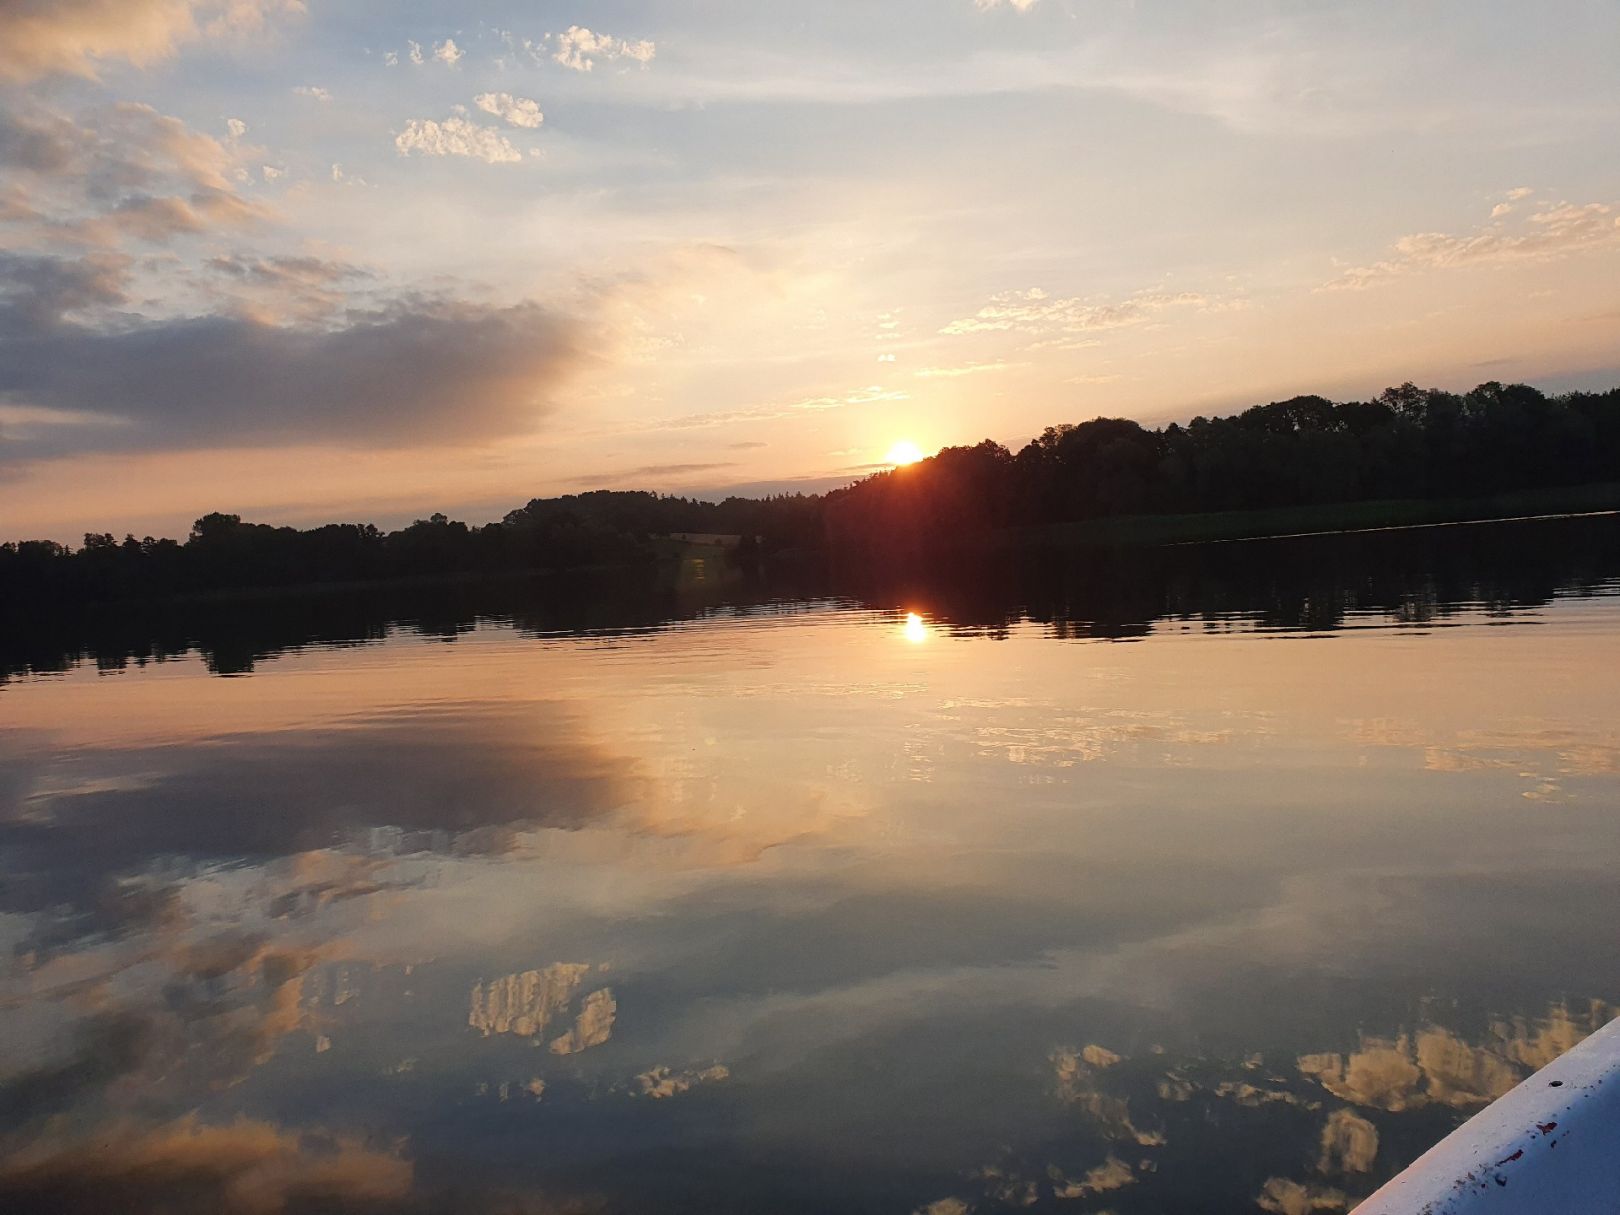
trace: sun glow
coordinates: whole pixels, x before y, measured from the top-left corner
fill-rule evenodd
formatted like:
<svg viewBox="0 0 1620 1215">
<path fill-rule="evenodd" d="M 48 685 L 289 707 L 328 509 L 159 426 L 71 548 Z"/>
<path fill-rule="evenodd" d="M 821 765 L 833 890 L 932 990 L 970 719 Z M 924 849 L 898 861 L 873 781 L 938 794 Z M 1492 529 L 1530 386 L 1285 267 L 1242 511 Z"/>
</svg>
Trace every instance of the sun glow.
<svg viewBox="0 0 1620 1215">
<path fill-rule="evenodd" d="M 927 640 L 929 635 L 928 627 L 920 616 L 914 612 L 907 612 L 902 630 L 902 634 L 905 640 L 914 644 L 919 644 Z"/>
<path fill-rule="evenodd" d="M 902 439 L 895 442 L 885 456 L 885 462 L 892 465 L 899 466 L 909 465 L 923 459 L 925 454 L 917 444 L 910 440 Z"/>
</svg>

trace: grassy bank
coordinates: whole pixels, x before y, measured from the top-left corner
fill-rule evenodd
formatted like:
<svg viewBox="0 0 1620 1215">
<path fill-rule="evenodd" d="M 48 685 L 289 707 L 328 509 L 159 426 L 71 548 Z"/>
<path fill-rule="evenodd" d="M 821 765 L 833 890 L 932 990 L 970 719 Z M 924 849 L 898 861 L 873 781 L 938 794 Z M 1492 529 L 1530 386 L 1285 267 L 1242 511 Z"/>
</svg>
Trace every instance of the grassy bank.
<svg viewBox="0 0 1620 1215">
<path fill-rule="evenodd" d="M 1134 515 L 1019 529 L 1002 538 L 1007 547 L 1031 547 L 1047 545 L 1157 545 L 1222 541 L 1381 528 L 1486 521 L 1528 516 L 1620 510 L 1620 482 L 1524 491 L 1466 499 L 1391 499 L 1255 510 L 1175 515 Z"/>
</svg>

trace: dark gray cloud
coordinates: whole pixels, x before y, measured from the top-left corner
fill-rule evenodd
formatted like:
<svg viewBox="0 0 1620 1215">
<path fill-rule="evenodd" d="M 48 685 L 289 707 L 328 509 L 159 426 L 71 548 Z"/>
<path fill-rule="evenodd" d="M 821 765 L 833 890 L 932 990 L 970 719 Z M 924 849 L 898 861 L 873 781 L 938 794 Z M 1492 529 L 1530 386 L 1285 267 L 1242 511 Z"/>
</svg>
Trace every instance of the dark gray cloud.
<svg viewBox="0 0 1620 1215">
<path fill-rule="evenodd" d="M 575 323 L 533 303 L 501 307 L 412 296 L 342 315 L 336 324 L 278 324 L 247 316 L 209 315 L 150 321 L 105 316 L 96 324 L 78 314 L 120 302 L 125 265 L 115 260 L 0 257 L 0 404 L 108 417 L 120 426 L 35 426 L 27 439 L 0 440 L 0 459 L 16 460 L 84 451 L 291 445 L 323 441 L 388 447 L 427 442 L 477 441 L 531 430 L 547 410 L 552 391 L 580 360 Z M 276 263 L 244 263 L 243 274 L 276 273 Z M 283 275 L 298 270 L 282 262 Z"/>
<path fill-rule="evenodd" d="M 67 766 L 83 788 L 29 801 L 43 775 L 40 756 L 21 751 L 0 753 L 5 766 L 15 763 L 24 776 L 0 784 L 1 908 L 74 907 L 96 928 L 105 928 L 117 914 L 149 915 L 138 905 L 105 906 L 119 876 L 142 873 L 160 858 L 260 861 L 354 841 L 369 845 L 373 828 L 395 828 L 400 848 L 501 852 L 517 831 L 539 827 L 577 828 L 629 801 L 639 780 L 632 759 L 602 749 L 564 706 L 539 703 L 512 710 L 442 709 L 337 728 L 227 738 L 183 748 L 113 750 L 80 757 Z"/>
<path fill-rule="evenodd" d="M 222 255 L 209 258 L 206 264 L 212 269 L 230 278 L 262 282 L 277 285 L 288 283 L 328 285 L 349 279 L 370 277 L 369 271 L 349 263 L 332 261 L 309 256 L 281 256 L 259 257 L 236 255 Z"/>
<path fill-rule="evenodd" d="M 26 100 L 0 114 L 0 224 L 40 253 L 0 253 L 0 407 L 10 407 L 9 425 L 0 421 L 0 465 L 95 451 L 141 451 L 334 443 L 381 448 L 480 441 L 532 431 L 547 411 L 556 387 L 581 359 L 577 323 L 531 302 L 502 306 L 386 291 L 358 266 L 307 256 L 220 252 L 182 273 L 192 300 L 182 315 L 153 316 L 145 304 L 156 262 L 135 260 L 125 251 L 215 237 L 267 222 L 270 210 L 237 188 L 252 147 L 207 136 L 148 106 L 121 102 L 81 116 Z"/>
<path fill-rule="evenodd" d="M 0 1087 L 0 1118 L 8 1128 L 57 1112 L 86 1097 L 100 1092 L 107 1084 L 135 1069 L 146 1056 L 149 1044 L 148 1024 L 140 1018 L 126 1013 L 108 1013 L 86 1019 L 76 1029 L 76 1048 L 66 1060 L 50 1062 L 10 1075 Z"/>
<path fill-rule="evenodd" d="M 116 254 L 96 254 L 74 259 L 0 253 L 0 350 L 8 336 L 49 329 L 60 323 L 64 316 L 124 304 L 130 259 Z"/>
<path fill-rule="evenodd" d="M 44 175 L 59 174 L 73 164 L 78 140 L 74 138 L 78 129 L 66 119 L 58 116 L 28 116 L 10 112 L 0 115 L 0 166 L 9 170 Z"/>
</svg>

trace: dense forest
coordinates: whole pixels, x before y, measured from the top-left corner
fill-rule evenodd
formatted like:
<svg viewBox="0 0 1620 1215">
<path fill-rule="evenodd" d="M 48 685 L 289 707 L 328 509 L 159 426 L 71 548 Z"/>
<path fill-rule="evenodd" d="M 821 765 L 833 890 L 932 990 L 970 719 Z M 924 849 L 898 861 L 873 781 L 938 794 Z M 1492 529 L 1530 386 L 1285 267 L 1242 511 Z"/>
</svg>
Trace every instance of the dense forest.
<svg viewBox="0 0 1620 1215">
<path fill-rule="evenodd" d="M 1049 428 L 1016 453 L 993 441 L 946 449 L 916 464 L 885 471 L 828 494 L 703 501 L 643 492 L 601 491 L 532 501 L 498 522 L 473 527 L 437 514 L 390 533 L 369 524 L 336 523 L 305 530 L 251 523 L 227 513 L 199 518 L 185 541 L 89 533 L 77 549 L 41 539 L 0 545 L 0 590 L 9 600 L 112 600 L 294 585 L 552 570 L 655 561 L 657 537 L 678 531 L 744 536 L 735 556 L 745 564 L 789 552 L 823 551 L 838 560 L 857 562 L 936 553 L 992 532 L 1142 514 L 1193 514 L 1385 499 L 1460 499 L 1513 491 L 1620 481 L 1620 389 L 1549 396 L 1528 385 L 1491 382 L 1462 395 L 1405 384 L 1372 400 L 1336 403 L 1315 395 L 1259 405 L 1238 414 L 1151 429 L 1126 419 L 1106 418 Z"/>
<path fill-rule="evenodd" d="M 944 449 L 923 466 L 884 473 L 826 497 L 824 508 L 827 541 L 836 551 L 871 553 L 926 551 L 981 530 L 1080 522 L 1115 516 L 1243 511 L 1384 499 L 1457 499 L 1620 480 L 1620 390 L 1548 396 L 1528 385 L 1490 383 L 1462 395 L 1405 384 L 1369 401 L 1336 403 L 1314 395 L 1252 407 L 1240 414 L 1148 429 L 1130 420 L 1105 418 L 1049 428 L 1015 454 L 995 442 Z"/>
</svg>

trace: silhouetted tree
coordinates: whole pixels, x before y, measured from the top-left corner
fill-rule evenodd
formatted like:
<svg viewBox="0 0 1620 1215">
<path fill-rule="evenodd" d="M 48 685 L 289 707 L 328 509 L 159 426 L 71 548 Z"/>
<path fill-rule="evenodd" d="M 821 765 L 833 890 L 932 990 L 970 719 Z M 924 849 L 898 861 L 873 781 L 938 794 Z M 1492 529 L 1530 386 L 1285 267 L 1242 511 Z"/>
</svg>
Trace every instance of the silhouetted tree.
<svg viewBox="0 0 1620 1215">
<path fill-rule="evenodd" d="M 650 563 L 655 557 L 653 538 L 677 532 L 742 535 L 738 559 L 754 566 L 792 550 L 827 549 L 844 558 L 924 557 L 973 543 L 989 530 L 1146 513 L 1196 513 L 1391 498 L 1460 498 L 1521 489 L 1620 482 L 1620 389 L 1549 396 L 1529 385 L 1490 382 L 1461 395 L 1405 383 L 1367 401 L 1337 403 L 1313 394 L 1255 406 L 1240 413 L 1150 429 L 1128 419 L 1107 417 L 1049 427 L 1015 454 L 994 441 L 944 449 L 915 465 L 884 471 L 830 494 L 705 501 L 638 491 L 598 491 L 532 500 L 495 523 L 473 527 L 437 512 L 389 534 L 368 523 L 334 523 L 306 530 L 245 522 L 236 514 L 210 513 L 196 520 L 185 542 L 88 532 L 77 550 L 43 539 L 0 544 L 0 604 L 133 599 L 294 585 L 480 575 Z"/>
</svg>

